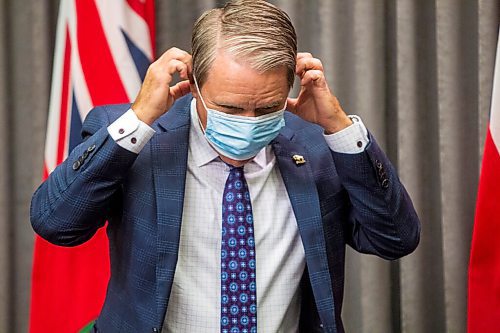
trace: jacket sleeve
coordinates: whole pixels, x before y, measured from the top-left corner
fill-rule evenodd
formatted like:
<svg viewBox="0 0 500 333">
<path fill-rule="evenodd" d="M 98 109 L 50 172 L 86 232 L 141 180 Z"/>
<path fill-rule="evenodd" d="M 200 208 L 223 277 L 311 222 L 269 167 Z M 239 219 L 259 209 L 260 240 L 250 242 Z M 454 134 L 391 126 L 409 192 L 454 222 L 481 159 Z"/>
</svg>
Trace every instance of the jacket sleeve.
<svg viewBox="0 0 500 333">
<path fill-rule="evenodd" d="M 346 188 L 350 200 L 349 221 L 347 225 L 347 243 L 359 252 L 374 254 L 386 259 L 396 259 L 412 252 L 417 247 L 420 237 L 420 222 L 407 191 L 400 181 L 394 168 L 373 137 L 370 134 L 370 143 L 364 152 L 356 154 L 345 154 L 332 152 L 335 164 L 343 186 Z"/>
<path fill-rule="evenodd" d="M 81 244 L 90 239 L 100 227 L 104 225 L 107 218 L 119 200 L 121 183 L 129 169 L 138 155 L 119 146 L 109 135 L 107 129 L 109 122 L 106 107 L 97 107 L 89 113 L 83 125 L 82 134 L 84 140 L 81 144 L 74 148 L 65 161 L 58 166 L 34 193 L 31 203 L 30 218 L 32 226 L 36 233 L 53 244 L 65 246 L 73 246 Z"/>
</svg>

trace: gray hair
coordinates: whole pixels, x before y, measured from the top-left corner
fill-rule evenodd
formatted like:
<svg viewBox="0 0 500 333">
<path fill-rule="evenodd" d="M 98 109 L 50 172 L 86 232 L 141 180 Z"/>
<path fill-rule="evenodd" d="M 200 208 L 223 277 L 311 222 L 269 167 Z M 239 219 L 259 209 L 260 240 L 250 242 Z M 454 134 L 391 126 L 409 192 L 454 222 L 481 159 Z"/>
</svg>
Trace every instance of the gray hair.
<svg viewBox="0 0 500 333">
<path fill-rule="evenodd" d="M 294 81 L 297 49 L 297 39 L 295 30 L 289 17 L 285 12 L 273 5 L 263 0 L 233 0 L 226 3 L 224 7 L 210 10 L 204 13 L 197 21 L 194 26 L 192 36 L 192 52 L 193 70 L 200 86 L 204 84 L 209 70 L 215 59 L 218 50 L 224 50 L 238 59 L 243 60 L 252 68 L 260 72 L 264 72 L 284 66 L 287 70 L 288 87 L 292 87 Z"/>
</svg>

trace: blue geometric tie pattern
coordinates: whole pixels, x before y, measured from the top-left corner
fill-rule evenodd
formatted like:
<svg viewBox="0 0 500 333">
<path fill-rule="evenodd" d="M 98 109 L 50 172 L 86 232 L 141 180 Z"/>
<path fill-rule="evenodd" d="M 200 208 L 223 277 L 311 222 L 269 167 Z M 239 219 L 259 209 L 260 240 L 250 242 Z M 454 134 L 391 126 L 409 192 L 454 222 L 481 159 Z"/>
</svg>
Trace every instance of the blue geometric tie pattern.
<svg viewBox="0 0 500 333">
<path fill-rule="evenodd" d="M 221 273 L 221 333 L 257 333 L 257 328 L 256 268 L 255 243 L 254 237 L 252 208 L 247 184 L 243 172 L 243 167 L 231 167 L 229 175 L 224 189 L 222 209 Z"/>
</svg>

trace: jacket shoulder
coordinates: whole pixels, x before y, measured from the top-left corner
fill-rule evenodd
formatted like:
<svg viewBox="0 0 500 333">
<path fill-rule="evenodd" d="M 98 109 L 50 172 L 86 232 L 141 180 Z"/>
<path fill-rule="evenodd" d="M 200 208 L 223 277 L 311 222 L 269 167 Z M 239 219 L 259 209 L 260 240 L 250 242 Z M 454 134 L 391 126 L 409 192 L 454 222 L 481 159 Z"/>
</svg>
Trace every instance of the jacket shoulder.
<svg viewBox="0 0 500 333">
<path fill-rule="evenodd" d="M 304 120 L 298 116 L 292 113 L 287 111 L 285 114 L 285 126 L 287 131 L 292 131 L 293 135 L 305 139 L 311 139 L 315 138 L 324 140 L 323 137 L 323 129 L 318 125 L 309 122 Z"/>
</svg>

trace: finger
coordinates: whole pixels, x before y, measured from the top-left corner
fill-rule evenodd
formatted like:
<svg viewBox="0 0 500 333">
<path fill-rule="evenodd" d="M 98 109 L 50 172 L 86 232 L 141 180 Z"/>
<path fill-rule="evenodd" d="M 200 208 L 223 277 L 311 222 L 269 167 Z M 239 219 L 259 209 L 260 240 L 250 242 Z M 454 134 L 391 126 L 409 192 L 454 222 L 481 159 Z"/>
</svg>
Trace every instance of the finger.
<svg viewBox="0 0 500 333">
<path fill-rule="evenodd" d="M 169 62 L 173 60 L 177 60 L 182 62 L 186 64 L 188 67 L 188 73 L 191 69 L 192 65 L 192 56 L 187 52 L 183 50 L 173 47 L 162 54 L 158 60 L 156 61 L 160 67 L 166 67 Z"/>
<path fill-rule="evenodd" d="M 174 47 L 172 47 L 162 54 L 159 59 L 161 61 L 167 62 L 172 59 L 176 59 L 182 61 L 186 63 L 191 60 L 191 55 L 187 52 L 181 49 Z"/>
<path fill-rule="evenodd" d="M 312 84 L 316 85 L 317 86 L 321 86 L 326 85 L 326 81 L 323 72 L 319 70 L 310 70 L 306 72 L 305 73 L 301 80 L 301 86 L 306 86 Z"/>
<path fill-rule="evenodd" d="M 174 101 L 183 96 L 184 96 L 190 92 L 190 85 L 189 80 L 185 80 L 178 83 L 170 88 L 170 93 L 171 95 L 174 99 Z"/>
<path fill-rule="evenodd" d="M 159 60 L 156 61 L 149 66 L 146 76 L 145 82 L 151 81 L 159 83 L 163 85 L 170 85 L 173 76 L 177 71 L 182 79 L 188 79 L 188 68 L 186 64 L 179 60 L 171 59 L 167 64 Z"/>
<path fill-rule="evenodd" d="M 186 65 L 187 69 L 186 73 L 186 77 L 182 77 L 183 79 L 187 79 L 192 83 L 194 83 L 194 81 L 192 77 L 193 70 L 192 63 L 192 56 L 189 54 L 185 55 L 181 58 L 177 60 L 179 60 L 183 62 Z"/>
<path fill-rule="evenodd" d="M 312 54 L 308 52 L 301 52 L 297 53 L 297 60 L 299 60 L 305 58 L 313 58 Z"/>
<path fill-rule="evenodd" d="M 171 77 L 174 73 L 178 72 L 180 77 L 183 79 L 188 79 L 188 65 L 181 61 L 176 59 L 171 59 L 168 63 L 166 67 L 167 72 Z"/>
<path fill-rule="evenodd" d="M 318 70 L 322 71 L 324 70 L 322 62 L 319 59 L 315 58 L 303 58 L 299 60 L 298 59 L 296 66 L 296 73 L 297 75 L 302 77 L 308 70 Z"/>
<path fill-rule="evenodd" d="M 192 58 L 191 54 L 190 54 L 185 51 L 175 48 L 174 48 L 169 55 L 170 55 L 170 59 L 175 59 L 180 61 L 186 64 L 188 69 L 188 73 L 192 73 Z"/>
<path fill-rule="evenodd" d="M 291 112 L 293 113 L 297 112 L 296 111 L 298 100 L 298 98 L 289 98 L 291 97 L 287 98 L 287 107 L 286 109 Z"/>
</svg>

